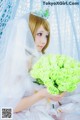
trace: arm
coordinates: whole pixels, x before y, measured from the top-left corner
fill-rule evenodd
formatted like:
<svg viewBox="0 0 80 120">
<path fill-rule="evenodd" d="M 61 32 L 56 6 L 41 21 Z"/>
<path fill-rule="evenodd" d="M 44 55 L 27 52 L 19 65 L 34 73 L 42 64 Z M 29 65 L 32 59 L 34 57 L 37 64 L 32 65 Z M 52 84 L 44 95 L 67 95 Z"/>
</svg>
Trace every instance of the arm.
<svg viewBox="0 0 80 120">
<path fill-rule="evenodd" d="M 40 100 L 44 98 L 44 96 L 40 90 L 39 93 L 38 91 L 35 95 L 34 93 L 33 95 L 28 97 L 22 98 L 20 102 L 19 102 L 14 110 L 14 112 L 19 112 L 25 109 L 30 107 L 30 106 L 34 104 Z"/>
<path fill-rule="evenodd" d="M 42 89 L 39 91 L 35 94 L 34 94 L 31 96 L 23 98 L 21 100 L 17 105 L 14 110 L 14 112 L 19 112 L 23 110 L 28 108 L 40 100 L 44 98 L 49 98 L 55 101 L 57 101 L 61 99 L 62 97 L 62 95 L 57 95 L 53 96 L 55 95 L 50 95 L 47 90 L 48 89 Z"/>
</svg>

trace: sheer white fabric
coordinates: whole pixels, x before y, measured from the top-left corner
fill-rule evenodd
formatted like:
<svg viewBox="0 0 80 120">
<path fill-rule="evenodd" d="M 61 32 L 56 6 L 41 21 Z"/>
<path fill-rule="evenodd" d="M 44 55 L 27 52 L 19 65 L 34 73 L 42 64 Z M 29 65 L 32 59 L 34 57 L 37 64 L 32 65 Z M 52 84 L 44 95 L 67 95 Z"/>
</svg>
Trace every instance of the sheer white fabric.
<svg viewBox="0 0 80 120">
<path fill-rule="evenodd" d="M 36 51 L 33 38 L 28 26 L 28 20 L 26 16 L 18 19 L 15 19 L 11 21 L 7 25 L 6 29 L 10 29 L 4 34 L 7 35 L 2 38 L 4 38 L 8 41 L 7 44 L 4 59 L 3 57 L 2 64 L 1 62 L 2 67 L 0 75 L 0 79 L 1 83 L 0 88 L 0 107 L 6 108 L 4 107 L 10 107 L 14 109 L 18 102 L 23 98 L 31 95 L 37 90 L 41 89 L 44 86 L 39 86 L 34 84 L 33 81 L 28 72 L 30 66 L 29 66 L 31 58 L 33 59 L 33 64 L 41 55 Z M 50 107 L 52 110 L 50 103 L 45 99 L 43 99 L 30 107 L 30 108 L 18 113 L 13 114 L 13 120 L 44 120 L 53 120 L 53 118 L 48 114 Z"/>
<path fill-rule="evenodd" d="M 5 56 L 3 60 L 4 60 L 3 62 L 3 66 L 2 73 L 0 77 L 2 81 L 1 82 L 1 87 L 0 89 L 2 94 L 0 95 L 3 102 L 3 98 L 4 98 L 6 102 L 7 97 L 9 101 L 10 98 L 10 101 L 14 99 L 16 99 L 22 97 L 23 94 L 26 88 L 27 87 L 28 87 L 26 82 L 27 68 L 27 63 L 28 55 L 27 57 L 25 53 L 26 43 L 26 34 L 27 30 L 25 29 L 27 24 L 26 23 L 25 19 L 19 19 L 21 20 L 16 20 L 10 21 L 10 22 L 7 27 L 11 28 L 10 27 L 10 26 L 12 27 L 11 30 L 11 32 L 6 35 L 6 36 L 8 40 Z"/>
<path fill-rule="evenodd" d="M 53 113 L 53 117 L 56 116 L 56 120 L 80 120 L 80 84 L 78 87 L 74 92 L 70 93 L 66 93 L 66 95 L 62 98 L 63 99 L 59 101 L 61 105 L 60 105 L 57 103 L 54 104 L 54 109 L 52 113 Z"/>
</svg>

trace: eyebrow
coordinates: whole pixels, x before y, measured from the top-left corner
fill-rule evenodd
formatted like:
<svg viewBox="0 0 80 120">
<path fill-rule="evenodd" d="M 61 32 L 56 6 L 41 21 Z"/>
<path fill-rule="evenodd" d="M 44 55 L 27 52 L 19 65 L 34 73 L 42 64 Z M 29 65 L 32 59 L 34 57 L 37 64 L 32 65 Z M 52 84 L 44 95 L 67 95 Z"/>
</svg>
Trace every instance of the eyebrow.
<svg viewBox="0 0 80 120">
<path fill-rule="evenodd" d="M 45 32 L 43 31 L 37 31 L 40 32 Z"/>
<path fill-rule="evenodd" d="M 39 31 L 37 33 L 43 32 L 42 33 L 45 31 Z M 49 34 L 49 33 L 50 32 L 46 33 Z"/>
</svg>

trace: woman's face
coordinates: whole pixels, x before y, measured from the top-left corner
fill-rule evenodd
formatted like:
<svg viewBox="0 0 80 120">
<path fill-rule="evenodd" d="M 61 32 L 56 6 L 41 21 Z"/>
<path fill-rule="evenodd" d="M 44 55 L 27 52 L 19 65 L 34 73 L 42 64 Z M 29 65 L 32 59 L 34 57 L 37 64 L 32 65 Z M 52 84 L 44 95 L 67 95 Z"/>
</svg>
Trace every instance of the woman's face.
<svg viewBox="0 0 80 120">
<path fill-rule="evenodd" d="M 35 44 L 38 51 L 41 52 L 43 48 L 44 48 L 47 43 L 48 33 L 49 35 L 48 31 L 46 31 L 42 25 L 38 28 L 38 29 L 35 36 Z"/>
</svg>

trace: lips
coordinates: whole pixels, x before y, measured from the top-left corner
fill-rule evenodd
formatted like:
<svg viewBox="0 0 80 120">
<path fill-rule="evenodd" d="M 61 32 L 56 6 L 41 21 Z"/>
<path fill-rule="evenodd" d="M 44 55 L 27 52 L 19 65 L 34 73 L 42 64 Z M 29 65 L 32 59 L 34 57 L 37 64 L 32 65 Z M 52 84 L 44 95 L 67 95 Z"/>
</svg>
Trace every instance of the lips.
<svg viewBox="0 0 80 120">
<path fill-rule="evenodd" d="M 37 47 L 43 48 L 45 46 L 39 46 Z"/>
</svg>

